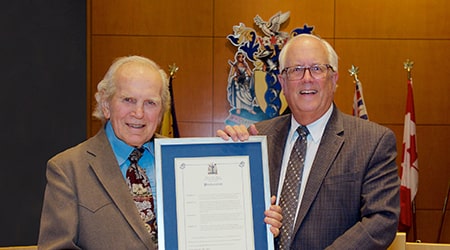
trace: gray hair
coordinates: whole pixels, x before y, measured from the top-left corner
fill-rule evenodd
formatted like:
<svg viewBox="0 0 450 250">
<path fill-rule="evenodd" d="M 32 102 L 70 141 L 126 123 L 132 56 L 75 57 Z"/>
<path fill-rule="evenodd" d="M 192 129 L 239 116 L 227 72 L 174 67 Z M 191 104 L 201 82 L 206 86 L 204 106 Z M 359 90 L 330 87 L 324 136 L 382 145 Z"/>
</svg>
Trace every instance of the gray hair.
<svg viewBox="0 0 450 250">
<path fill-rule="evenodd" d="M 338 70 L 338 58 L 337 54 L 332 46 L 325 40 L 315 35 L 304 33 L 306 34 L 300 34 L 291 38 L 284 46 L 281 51 L 279 55 L 279 65 L 280 73 L 285 67 L 285 57 L 287 52 L 289 48 L 293 42 L 291 41 L 294 41 L 303 37 L 311 37 L 316 39 L 321 42 L 326 49 L 327 50 L 328 58 L 328 62 L 326 62 L 332 66 L 334 71 L 337 72 Z"/>
<path fill-rule="evenodd" d="M 103 79 L 98 83 L 97 87 L 97 91 L 95 95 L 96 103 L 96 107 L 93 112 L 93 116 L 104 122 L 106 119 L 103 113 L 101 104 L 103 100 L 111 100 L 111 98 L 114 94 L 116 90 L 116 79 L 115 75 L 119 68 L 123 65 L 127 63 L 134 62 L 138 62 L 149 66 L 154 69 L 158 71 L 161 77 L 163 85 L 161 91 L 160 95 L 162 100 L 162 110 L 160 119 L 161 119 L 166 110 L 170 109 L 170 105 L 171 99 L 169 89 L 169 80 L 165 71 L 160 68 L 155 62 L 145 57 L 139 56 L 127 56 L 123 57 L 120 57 L 114 60 L 113 64 L 109 68 Z"/>
</svg>

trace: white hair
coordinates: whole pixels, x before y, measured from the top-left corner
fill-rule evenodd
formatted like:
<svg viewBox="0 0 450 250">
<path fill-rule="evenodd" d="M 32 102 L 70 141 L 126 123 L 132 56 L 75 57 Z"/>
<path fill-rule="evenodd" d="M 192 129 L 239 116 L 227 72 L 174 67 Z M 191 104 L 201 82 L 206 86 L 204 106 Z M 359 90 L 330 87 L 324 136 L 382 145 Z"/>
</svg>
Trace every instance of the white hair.
<svg viewBox="0 0 450 250">
<path fill-rule="evenodd" d="M 289 50 L 292 43 L 297 40 L 306 37 L 310 37 L 316 39 L 322 43 L 326 49 L 327 50 L 328 58 L 328 62 L 326 63 L 330 64 L 335 72 L 339 71 L 338 70 L 338 58 L 337 54 L 332 46 L 325 40 L 315 35 L 304 33 L 306 34 L 300 34 L 291 38 L 284 46 L 281 51 L 279 55 L 279 68 L 281 73 L 284 68 L 285 68 L 285 59 L 287 51 Z"/>
</svg>

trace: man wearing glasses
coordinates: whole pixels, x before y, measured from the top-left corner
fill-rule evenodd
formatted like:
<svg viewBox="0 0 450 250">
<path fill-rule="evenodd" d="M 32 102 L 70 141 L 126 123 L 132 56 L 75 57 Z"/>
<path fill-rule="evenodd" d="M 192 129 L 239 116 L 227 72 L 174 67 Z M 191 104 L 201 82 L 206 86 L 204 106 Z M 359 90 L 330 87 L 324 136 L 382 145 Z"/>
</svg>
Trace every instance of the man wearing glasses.
<svg viewBox="0 0 450 250">
<path fill-rule="evenodd" d="M 277 196 L 277 202 L 283 209 L 283 223 L 276 241 L 276 249 L 386 249 L 395 237 L 400 209 L 399 200 L 399 182 L 396 163 L 396 141 L 393 131 L 378 124 L 341 113 L 333 101 L 338 79 L 338 56 L 329 43 L 315 35 L 301 34 L 289 40 L 280 53 L 279 60 L 280 75 L 279 79 L 291 113 L 252 125 L 248 129 L 244 126 L 226 126 L 224 130 L 218 130 L 217 135 L 225 139 L 230 137 L 234 140 L 246 140 L 248 136 L 258 134 L 267 135 L 269 160 L 271 193 Z"/>
</svg>

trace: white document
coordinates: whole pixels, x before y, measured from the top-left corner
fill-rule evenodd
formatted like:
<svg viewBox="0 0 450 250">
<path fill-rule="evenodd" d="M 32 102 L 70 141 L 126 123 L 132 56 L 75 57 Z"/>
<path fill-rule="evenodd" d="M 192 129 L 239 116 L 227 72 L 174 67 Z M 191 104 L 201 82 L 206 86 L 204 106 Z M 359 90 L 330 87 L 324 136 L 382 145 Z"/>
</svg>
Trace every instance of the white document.
<svg viewBox="0 0 450 250">
<path fill-rule="evenodd" d="M 245 250 L 254 250 L 254 242 L 252 205 L 249 158 L 248 156 L 223 156 L 219 157 L 175 158 L 175 169 L 177 220 L 178 244 L 180 250 Z"/>
</svg>

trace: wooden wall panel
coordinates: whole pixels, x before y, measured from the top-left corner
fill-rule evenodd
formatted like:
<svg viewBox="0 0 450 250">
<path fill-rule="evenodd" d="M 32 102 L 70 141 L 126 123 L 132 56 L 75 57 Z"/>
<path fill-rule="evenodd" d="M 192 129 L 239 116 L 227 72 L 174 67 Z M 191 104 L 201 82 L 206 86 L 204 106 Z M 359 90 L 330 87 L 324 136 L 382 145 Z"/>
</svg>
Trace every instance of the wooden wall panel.
<svg viewBox="0 0 450 250">
<path fill-rule="evenodd" d="M 345 0 L 336 0 L 336 18 L 335 23 L 336 37 L 341 38 L 380 38 L 437 39 L 450 39 L 450 21 L 449 17 L 450 1 L 444 0 L 398 0 L 394 1 L 384 0 L 367 0 L 363 1 Z"/>
<path fill-rule="evenodd" d="M 437 242 L 438 232 L 439 234 L 439 228 L 442 217 L 441 211 L 437 210 L 418 210 L 416 215 L 417 231 L 417 240 L 421 240 L 423 242 L 429 242 L 433 243 Z M 450 217 L 448 212 L 445 218 L 440 240 L 441 243 L 450 243 Z M 441 209 L 443 204 L 443 196 L 442 198 L 442 202 Z"/>
<path fill-rule="evenodd" d="M 214 38 L 214 74 L 213 78 L 214 82 L 214 93 L 213 97 L 215 101 L 214 104 L 214 112 L 213 121 L 223 124 L 229 113 L 231 106 L 227 99 L 227 92 L 228 78 L 230 67 L 228 60 L 234 61 L 234 53 L 236 52 L 236 48 L 225 38 Z"/>
<path fill-rule="evenodd" d="M 199 136 L 203 137 L 210 136 L 216 132 L 214 131 L 213 130 L 212 123 L 210 122 L 188 122 L 180 121 L 182 122 L 178 122 L 178 126 L 180 133 L 181 137 L 185 138 L 186 137 L 199 137 Z"/>
<path fill-rule="evenodd" d="M 406 102 L 407 86 L 407 74 L 403 64 L 407 58 L 415 62 L 412 72 L 416 115 L 416 123 L 421 124 L 450 124 L 450 115 L 444 115 L 449 109 L 448 93 L 450 93 L 450 84 L 438 84 L 450 78 L 449 70 L 444 70 L 450 68 L 450 44 L 450 40 L 380 40 L 358 39 L 336 39 L 336 50 L 340 57 L 339 66 L 340 72 L 338 92 L 336 98 L 337 103 L 347 112 L 351 112 L 352 98 L 354 91 L 353 77 L 349 75 L 348 70 L 353 64 L 359 67 L 359 78 L 363 86 L 365 103 L 369 114 L 369 118 L 380 123 L 403 123 Z M 434 70 L 434 65 L 440 69 Z"/>
<path fill-rule="evenodd" d="M 212 32 L 212 0 L 192 0 L 188 1 L 166 0 L 162 1 L 136 0 L 131 1 L 117 0 L 92 0 L 92 34 L 112 34 L 135 35 L 163 35 L 186 36 L 210 36 Z"/>
<path fill-rule="evenodd" d="M 301 27 L 305 24 L 316 26 L 315 31 L 323 37 L 332 37 L 334 33 L 333 21 L 334 23 L 334 0 L 328 0 L 316 1 L 311 5 L 311 1 L 301 0 L 282 0 L 278 1 L 264 0 L 249 0 L 236 2 L 227 0 L 214 0 L 214 36 L 225 36 L 233 32 L 232 27 L 242 22 L 248 27 L 258 30 L 254 23 L 253 18 L 257 15 L 261 16 L 264 20 L 268 21 L 268 19 L 279 11 L 285 12 L 290 10 L 290 19 L 282 25 L 281 30 L 288 32 L 296 28 Z"/>
<path fill-rule="evenodd" d="M 448 184 L 450 184 L 450 168 L 449 147 L 448 147 L 450 140 L 450 126 L 440 126 L 434 125 L 420 126 L 420 124 L 417 128 L 418 154 L 419 164 L 419 188 L 416 205 L 418 209 L 442 209 L 443 200 L 446 194 Z"/>
</svg>

